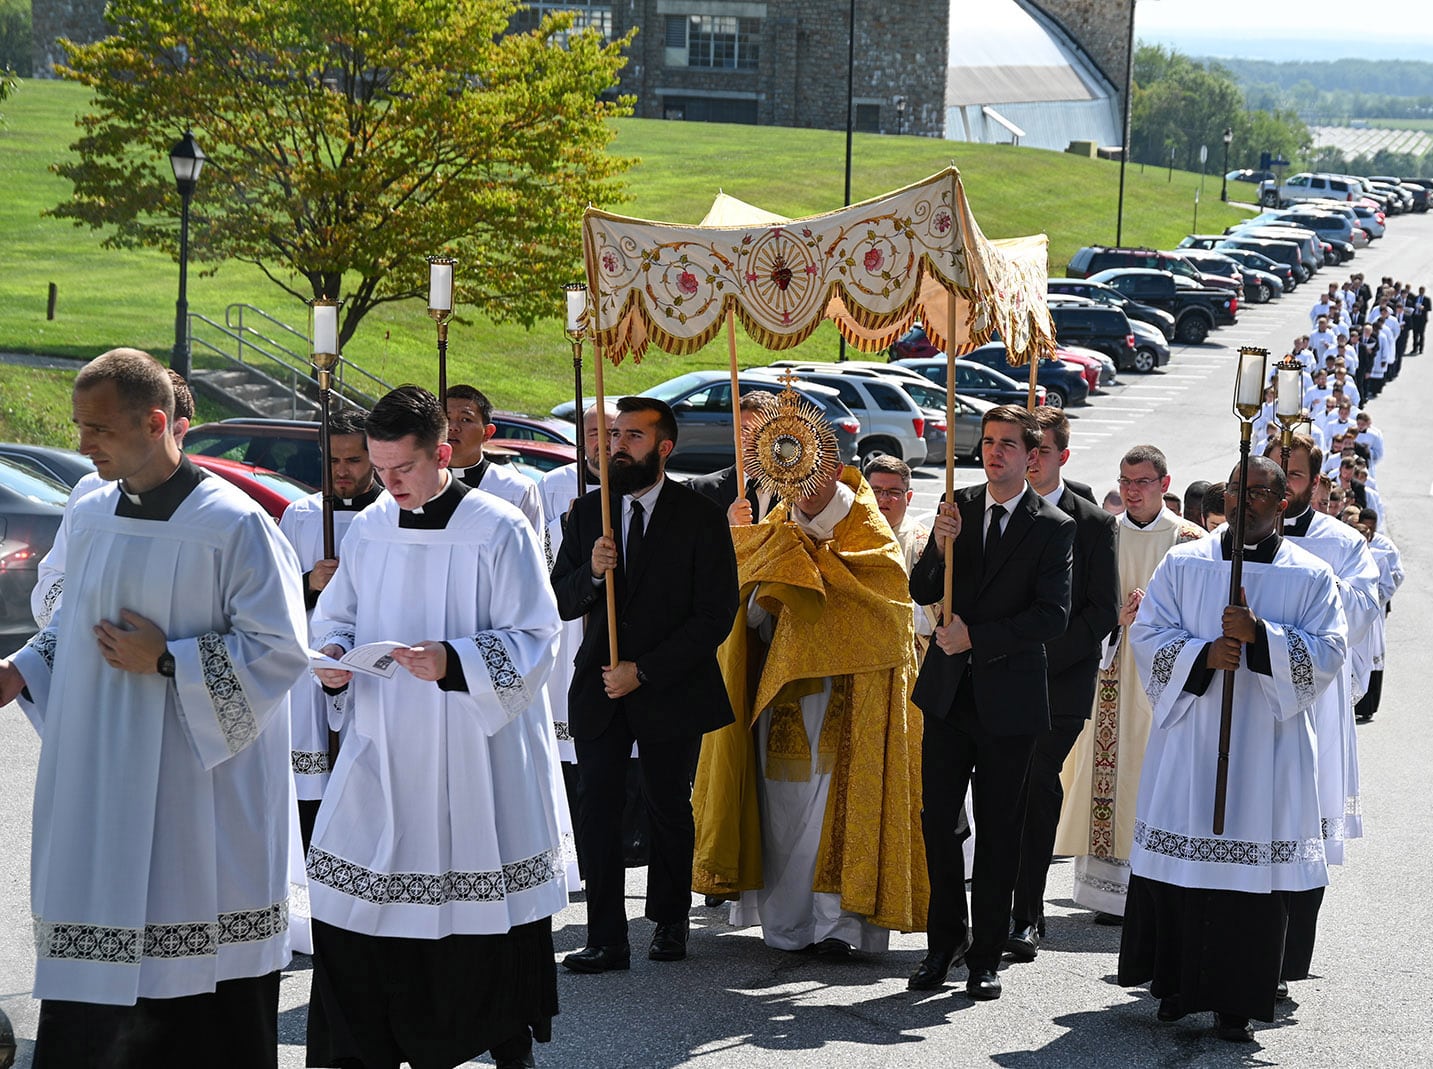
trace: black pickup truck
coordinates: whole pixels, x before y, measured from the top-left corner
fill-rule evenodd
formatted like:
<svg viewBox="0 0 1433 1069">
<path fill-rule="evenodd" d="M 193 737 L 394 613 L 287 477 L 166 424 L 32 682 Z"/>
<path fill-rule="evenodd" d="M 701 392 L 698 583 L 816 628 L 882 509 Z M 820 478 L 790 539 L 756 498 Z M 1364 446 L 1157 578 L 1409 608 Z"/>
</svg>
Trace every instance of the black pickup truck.
<svg viewBox="0 0 1433 1069">
<path fill-rule="evenodd" d="M 1111 286 L 1132 300 L 1163 309 L 1176 318 L 1175 338 L 1187 344 L 1202 344 L 1209 332 L 1217 326 L 1234 324 L 1237 320 L 1238 297 L 1230 292 L 1201 287 L 1167 271 L 1137 268 L 1116 268 L 1097 273 L 1089 280 Z"/>
</svg>

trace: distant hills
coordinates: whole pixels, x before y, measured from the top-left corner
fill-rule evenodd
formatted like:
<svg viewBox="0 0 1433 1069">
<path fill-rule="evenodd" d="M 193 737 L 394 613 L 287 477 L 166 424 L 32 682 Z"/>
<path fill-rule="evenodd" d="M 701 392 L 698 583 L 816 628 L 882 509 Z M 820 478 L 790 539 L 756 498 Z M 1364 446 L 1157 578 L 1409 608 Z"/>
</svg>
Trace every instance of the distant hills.
<svg viewBox="0 0 1433 1069">
<path fill-rule="evenodd" d="M 1330 61 L 1356 57 L 1382 61 L 1380 57 L 1395 57 L 1406 60 L 1433 61 L 1433 33 L 1400 33 L 1380 32 L 1367 26 L 1344 22 L 1330 33 L 1307 36 L 1273 36 L 1243 37 L 1225 27 L 1211 28 L 1208 32 L 1192 31 L 1139 33 L 1142 40 L 1174 47 L 1187 54 L 1223 59 L 1227 57 L 1248 57 L 1268 61 Z"/>
</svg>

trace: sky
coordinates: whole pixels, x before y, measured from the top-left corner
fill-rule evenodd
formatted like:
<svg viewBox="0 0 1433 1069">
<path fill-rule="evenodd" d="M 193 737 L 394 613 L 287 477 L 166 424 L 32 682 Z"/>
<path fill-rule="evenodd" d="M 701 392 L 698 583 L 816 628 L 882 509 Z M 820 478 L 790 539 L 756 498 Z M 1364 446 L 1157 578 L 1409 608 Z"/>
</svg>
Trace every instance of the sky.
<svg viewBox="0 0 1433 1069">
<path fill-rule="evenodd" d="M 1172 45 L 1189 54 L 1281 60 L 1303 59 L 1316 60 L 1350 57 L 1407 59 L 1433 61 L 1433 5 L 1427 0 L 1379 0 L 1371 9 L 1378 13 L 1375 19 L 1351 19 L 1348 12 L 1360 9 L 1346 0 L 1272 0 L 1137 0 L 1136 35 L 1142 41 Z"/>
</svg>

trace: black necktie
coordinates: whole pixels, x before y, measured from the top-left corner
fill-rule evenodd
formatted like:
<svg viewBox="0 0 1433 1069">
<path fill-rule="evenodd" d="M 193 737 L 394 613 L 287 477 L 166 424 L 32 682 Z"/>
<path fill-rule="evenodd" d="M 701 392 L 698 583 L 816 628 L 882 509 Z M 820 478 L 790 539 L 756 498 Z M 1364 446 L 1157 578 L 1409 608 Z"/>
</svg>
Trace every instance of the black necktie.
<svg viewBox="0 0 1433 1069">
<path fill-rule="evenodd" d="M 624 567 L 629 577 L 636 562 L 640 556 L 644 533 L 644 506 L 638 501 L 632 500 L 632 513 L 630 518 L 625 550 Z"/>
<path fill-rule="evenodd" d="M 1000 523 L 1007 510 L 1001 505 L 997 504 L 991 507 L 990 514 L 990 522 L 985 536 L 984 549 L 984 559 L 987 564 L 992 560 L 1002 536 Z"/>
</svg>

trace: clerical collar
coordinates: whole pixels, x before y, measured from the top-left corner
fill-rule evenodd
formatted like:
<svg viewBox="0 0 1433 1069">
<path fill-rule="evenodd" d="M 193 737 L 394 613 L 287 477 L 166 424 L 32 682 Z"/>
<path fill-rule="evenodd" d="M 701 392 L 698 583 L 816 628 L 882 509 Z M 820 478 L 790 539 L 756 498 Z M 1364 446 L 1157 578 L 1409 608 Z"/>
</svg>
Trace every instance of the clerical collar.
<svg viewBox="0 0 1433 1069">
<path fill-rule="evenodd" d="M 128 492 L 121 481 L 115 516 L 158 521 L 168 521 L 180 505 L 208 473 L 196 465 L 186 456 L 182 456 L 175 472 L 165 482 L 150 490 L 137 494 Z"/>
<path fill-rule="evenodd" d="M 1283 523 L 1283 532 L 1286 536 L 1295 537 L 1304 537 L 1308 534 L 1314 514 L 1314 509 L 1308 508 L 1300 515 L 1291 519 L 1286 517 Z"/>
<path fill-rule="evenodd" d="M 334 498 L 334 510 L 339 511 L 361 511 L 373 503 L 382 491 L 382 487 L 375 483 L 365 492 L 352 498 Z"/>
<path fill-rule="evenodd" d="M 447 487 L 421 506 L 412 510 L 399 510 L 399 527 L 406 529 L 440 530 L 445 528 L 458 507 L 463 496 L 473 488 L 456 478 L 449 477 Z"/>
<path fill-rule="evenodd" d="M 449 470 L 457 478 L 471 488 L 479 488 L 484 477 L 491 464 L 489 457 L 483 456 L 477 464 L 464 468 L 450 466 Z"/>
<path fill-rule="evenodd" d="M 1276 530 L 1258 543 L 1244 546 L 1244 559 L 1246 563 L 1272 564 L 1283 537 Z M 1232 528 L 1226 527 L 1221 536 L 1221 551 L 1224 560 L 1231 559 L 1233 540 Z"/>
<path fill-rule="evenodd" d="M 1163 511 L 1157 512 L 1149 521 L 1138 521 L 1127 510 L 1122 513 L 1122 518 L 1132 526 L 1138 529 L 1146 529 L 1158 521 Z"/>
</svg>

